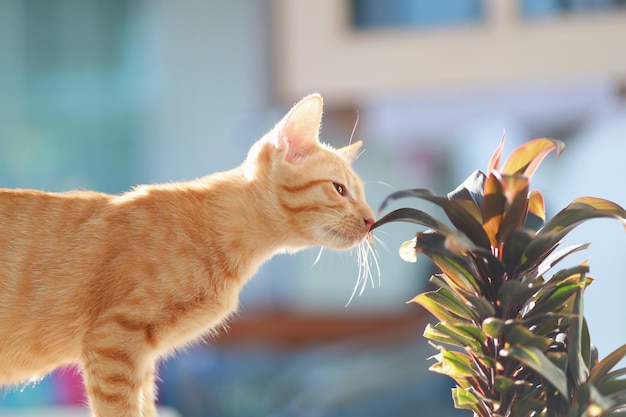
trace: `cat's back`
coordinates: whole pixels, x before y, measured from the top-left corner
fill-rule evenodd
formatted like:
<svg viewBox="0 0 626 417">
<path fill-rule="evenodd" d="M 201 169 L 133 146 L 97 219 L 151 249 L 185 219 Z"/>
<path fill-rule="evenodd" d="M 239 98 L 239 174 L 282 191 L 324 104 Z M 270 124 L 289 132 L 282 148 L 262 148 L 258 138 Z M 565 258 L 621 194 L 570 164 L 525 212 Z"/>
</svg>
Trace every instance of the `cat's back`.
<svg viewBox="0 0 626 417">
<path fill-rule="evenodd" d="M 106 206 L 110 198 L 107 194 L 80 191 L 64 193 L 49 193 L 33 190 L 0 189 L 0 287 L 16 286 L 16 282 L 26 283 L 31 280 L 48 280 L 57 275 L 68 275 L 65 271 L 74 268 L 87 251 L 91 250 L 99 233 L 97 225 L 99 214 Z"/>
<path fill-rule="evenodd" d="M 78 191 L 65 193 L 48 193 L 36 190 L 0 189 L 0 288 L 6 289 L 17 281 L 26 282 L 30 279 L 51 277 L 53 271 L 58 271 L 74 263 L 81 253 L 88 249 L 98 231 L 94 226 L 100 213 L 110 199 L 108 195 L 99 193 Z"/>
<path fill-rule="evenodd" d="M 49 193 L 36 190 L 10 189 L 0 189 L 0 258 L 3 243 L 5 246 L 9 241 L 16 243 L 18 239 L 23 238 L 32 240 L 47 237 L 51 240 L 58 240 L 74 232 L 106 205 L 110 197 L 105 194 L 88 191 L 76 191 L 64 193 Z M 46 242 L 39 239 L 39 243 Z"/>
</svg>

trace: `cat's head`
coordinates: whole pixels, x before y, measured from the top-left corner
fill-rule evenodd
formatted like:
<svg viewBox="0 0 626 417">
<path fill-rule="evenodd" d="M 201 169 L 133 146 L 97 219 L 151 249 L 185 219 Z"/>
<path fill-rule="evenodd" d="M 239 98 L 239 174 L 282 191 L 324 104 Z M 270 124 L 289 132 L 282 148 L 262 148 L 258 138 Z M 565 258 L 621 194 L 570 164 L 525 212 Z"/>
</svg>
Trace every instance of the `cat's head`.
<svg viewBox="0 0 626 417">
<path fill-rule="evenodd" d="M 251 177 L 262 178 L 270 194 L 274 212 L 293 233 L 293 249 L 308 246 L 324 246 L 335 249 L 349 249 L 370 236 L 370 230 L 376 215 L 366 202 L 363 183 L 351 166 L 351 162 L 357 155 L 362 142 L 357 142 L 338 150 L 319 142 L 318 138 L 321 122 L 323 105 L 321 96 L 315 94 L 306 97 L 292 108 L 286 116 L 265 136 L 253 146 L 245 164 Z"/>
</svg>

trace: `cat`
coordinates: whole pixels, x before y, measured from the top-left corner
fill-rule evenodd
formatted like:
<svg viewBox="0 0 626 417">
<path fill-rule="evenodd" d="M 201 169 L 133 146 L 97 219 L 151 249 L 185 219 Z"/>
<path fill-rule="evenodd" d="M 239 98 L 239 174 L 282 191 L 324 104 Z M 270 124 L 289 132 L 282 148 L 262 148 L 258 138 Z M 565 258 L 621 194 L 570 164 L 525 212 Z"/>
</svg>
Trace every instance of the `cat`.
<svg viewBox="0 0 626 417">
<path fill-rule="evenodd" d="M 155 417 L 155 362 L 211 332 L 237 308 L 239 291 L 263 263 L 275 255 L 318 245 L 341 250 L 370 243 L 375 214 L 365 201 L 363 183 L 350 165 L 362 146 L 360 141 L 337 150 L 318 141 L 323 107 L 322 97 L 314 93 L 298 102 L 276 126 L 252 146 L 244 162 L 239 167 L 188 182 L 142 185 L 118 196 L 89 191 L 50 193 L 32 190 L 0 189 L 0 386 L 9 386 L 45 375 L 59 366 L 79 364 L 93 417 Z"/>
</svg>

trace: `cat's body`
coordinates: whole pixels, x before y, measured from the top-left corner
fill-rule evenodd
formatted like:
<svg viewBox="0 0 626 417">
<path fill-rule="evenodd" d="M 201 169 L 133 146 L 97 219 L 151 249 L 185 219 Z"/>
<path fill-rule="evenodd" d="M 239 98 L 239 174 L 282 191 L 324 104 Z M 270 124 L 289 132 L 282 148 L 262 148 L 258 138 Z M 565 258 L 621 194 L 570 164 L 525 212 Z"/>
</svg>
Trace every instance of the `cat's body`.
<svg viewBox="0 0 626 417">
<path fill-rule="evenodd" d="M 277 253 L 320 245 L 338 249 L 350 248 L 367 237 L 375 216 L 364 200 L 362 183 L 348 164 L 358 149 L 358 144 L 338 150 L 317 143 L 322 106 L 320 96 L 305 97 L 273 130 L 255 144 L 241 167 L 189 182 L 141 186 L 125 194 L 115 196 L 93 192 L 47 193 L 29 190 L 0 190 L 0 386 L 20 383 L 66 364 L 80 364 L 94 417 L 155 417 L 154 368 L 157 359 L 209 332 L 237 308 L 239 291 L 263 263 Z"/>
</svg>

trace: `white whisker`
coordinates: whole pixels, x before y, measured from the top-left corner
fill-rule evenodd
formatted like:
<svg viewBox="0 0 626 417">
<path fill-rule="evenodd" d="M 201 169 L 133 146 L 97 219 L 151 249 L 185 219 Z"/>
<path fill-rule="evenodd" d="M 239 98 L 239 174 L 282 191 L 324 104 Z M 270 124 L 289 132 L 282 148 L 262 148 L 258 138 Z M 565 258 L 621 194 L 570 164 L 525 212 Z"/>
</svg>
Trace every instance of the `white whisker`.
<svg viewBox="0 0 626 417">
<path fill-rule="evenodd" d="M 317 256 L 313 264 L 312 263 L 312 267 L 316 266 L 320 260 L 323 252 L 324 250 L 324 246 L 321 246 Z"/>
<path fill-rule="evenodd" d="M 372 236 L 374 240 L 380 244 L 380 245 L 386 252 L 391 254 L 391 252 L 386 244 L 383 240 L 376 236 L 372 233 Z"/>
<path fill-rule="evenodd" d="M 365 181 L 364 184 L 365 186 L 370 185 L 381 185 L 392 190 L 396 190 L 396 187 L 394 187 L 388 183 L 381 181 Z"/>
<path fill-rule="evenodd" d="M 357 263 L 359 268 L 356 282 L 350 297 L 346 304 L 346 308 L 350 304 L 356 295 L 361 296 L 364 292 L 368 282 L 371 282 L 373 289 L 375 286 L 372 269 L 374 265 L 378 278 L 378 285 L 381 286 L 381 276 L 380 267 L 375 247 L 366 240 L 357 245 Z"/>
<path fill-rule="evenodd" d="M 374 274 L 378 274 L 378 287 L 382 283 L 380 266 L 376 249 L 375 242 L 379 242 L 384 249 L 389 251 L 386 245 L 376 236 L 370 232 L 360 243 L 353 248 L 352 255 L 356 252 L 358 270 L 356 282 L 353 288 L 350 296 L 345 306 L 347 307 L 357 295 L 362 297 L 369 282 L 374 289 L 375 287 Z M 306 232 L 313 232 L 324 241 L 326 247 L 332 247 L 336 241 L 337 246 L 342 246 L 351 241 L 355 240 L 358 237 L 345 227 L 343 212 L 332 208 L 326 207 L 324 211 L 317 212 L 318 214 L 326 218 L 326 222 L 310 225 L 302 229 Z M 325 249 L 322 245 L 317 255 L 312 267 L 317 265 L 320 261 Z"/>
<path fill-rule="evenodd" d="M 349 145 L 351 145 L 353 140 L 354 136 L 359 120 L 360 116 L 358 110 L 357 110 L 356 114 L 356 118 L 355 123 L 352 130 L 349 140 Z"/>
<path fill-rule="evenodd" d="M 366 243 L 372 256 L 373 261 L 375 265 L 377 273 L 379 280 L 379 287 L 380 287 L 382 283 L 380 266 L 378 261 L 376 249 L 373 245 L 368 242 Z"/>
</svg>

